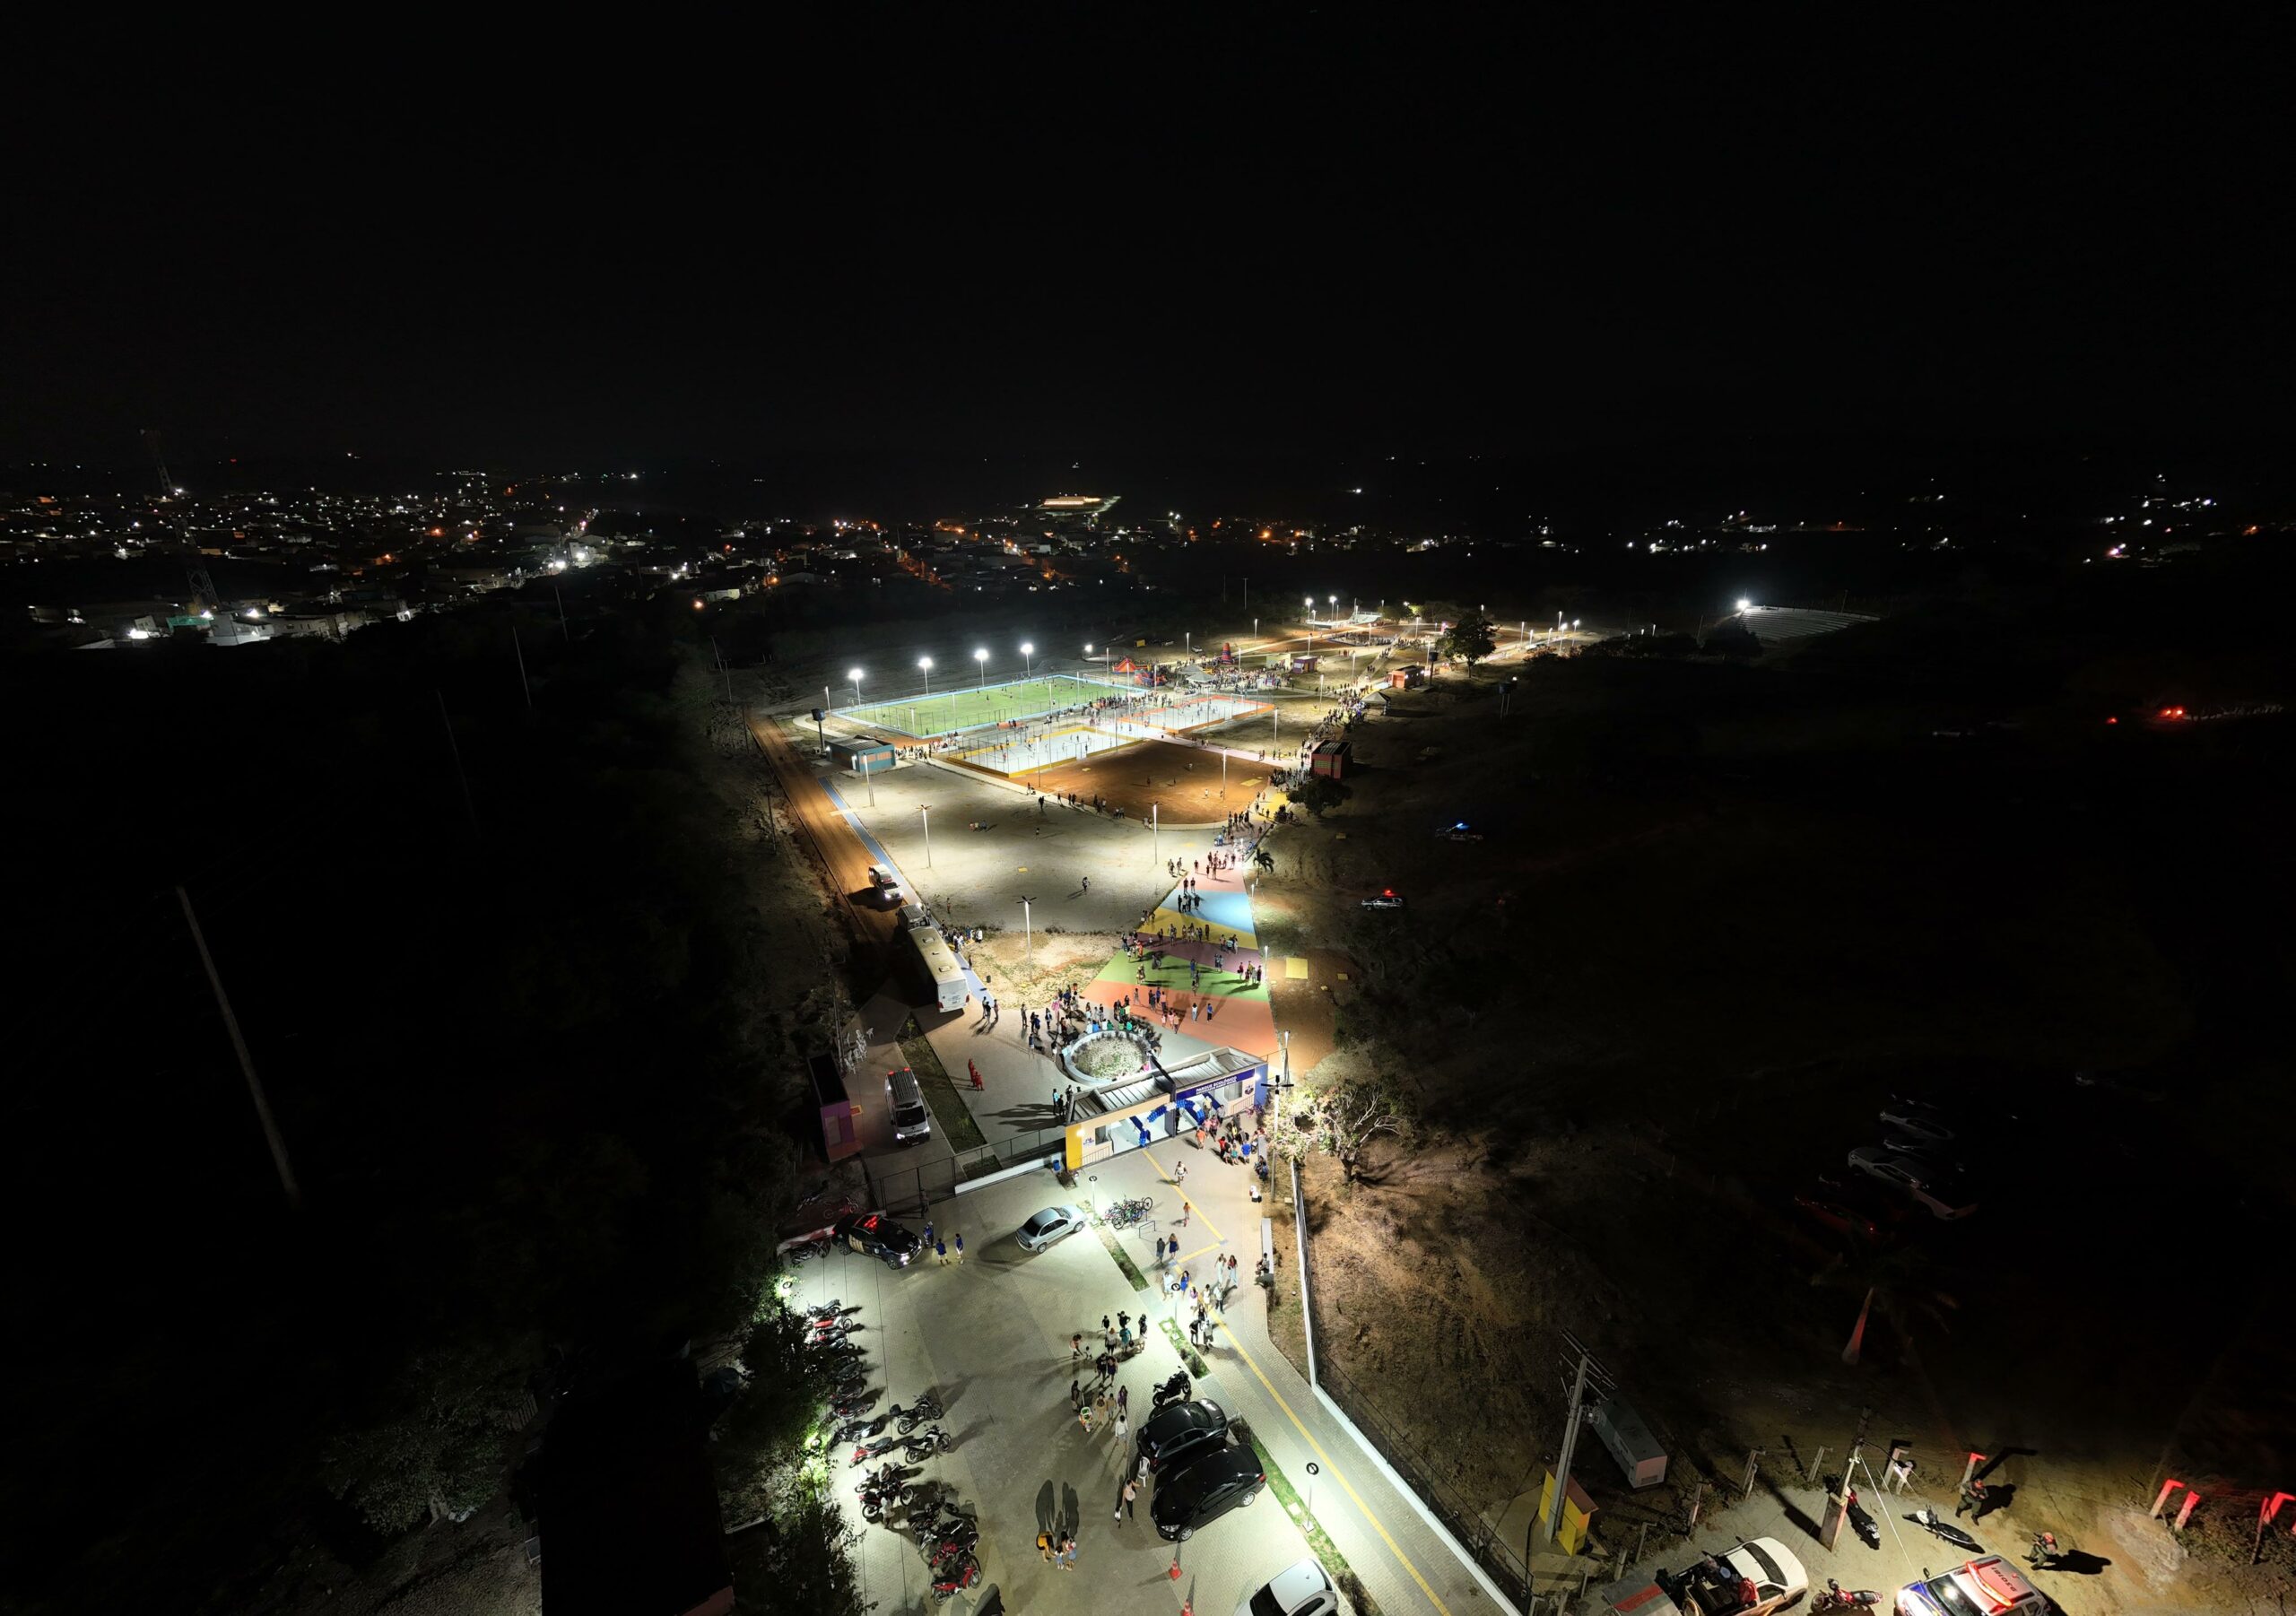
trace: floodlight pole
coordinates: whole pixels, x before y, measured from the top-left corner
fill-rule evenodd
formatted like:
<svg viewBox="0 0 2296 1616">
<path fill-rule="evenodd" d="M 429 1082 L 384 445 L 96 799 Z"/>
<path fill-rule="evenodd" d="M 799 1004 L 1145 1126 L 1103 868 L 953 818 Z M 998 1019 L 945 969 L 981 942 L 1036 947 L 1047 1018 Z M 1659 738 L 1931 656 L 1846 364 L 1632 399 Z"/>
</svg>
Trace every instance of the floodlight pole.
<svg viewBox="0 0 2296 1616">
<path fill-rule="evenodd" d="M 929 832 L 929 805 L 920 804 L 919 809 L 923 831 L 926 864 L 929 869 L 933 864 Z"/>
<path fill-rule="evenodd" d="M 1024 914 L 1024 941 L 1030 969 L 1033 968 L 1031 906 L 1033 900 L 1031 897 L 1022 896 L 1020 900 L 1022 904 Z"/>
<path fill-rule="evenodd" d="M 874 809 L 875 805 L 874 791 L 874 779 L 870 765 L 870 754 L 865 747 L 860 752 L 864 776 L 868 793 L 868 805 Z"/>
<path fill-rule="evenodd" d="M 283 1139 L 255 1069 L 238 1020 L 227 996 L 185 886 L 178 885 L 176 890 L 190 931 L 239 1062 L 291 1211 L 300 1211 L 303 1199 L 291 1169 Z"/>
</svg>

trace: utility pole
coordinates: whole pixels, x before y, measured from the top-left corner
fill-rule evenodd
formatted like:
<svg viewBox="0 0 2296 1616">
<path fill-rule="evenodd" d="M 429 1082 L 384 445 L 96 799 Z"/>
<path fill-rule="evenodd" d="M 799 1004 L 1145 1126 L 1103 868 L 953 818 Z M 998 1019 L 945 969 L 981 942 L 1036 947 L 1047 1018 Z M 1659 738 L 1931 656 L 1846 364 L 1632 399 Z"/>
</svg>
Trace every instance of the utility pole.
<svg viewBox="0 0 2296 1616">
<path fill-rule="evenodd" d="M 521 679 L 522 690 L 527 708 L 531 711 L 532 708 L 531 690 L 523 661 L 522 645 L 517 629 L 513 624 L 514 651 L 516 655 Z"/>
<path fill-rule="evenodd" d="M 1152 804 L 1152 856 L 1161 869 L 1160 804 Z"/>
<path fill-rule="evenodd" d="M 562 591 L 559 586 L 553 583 L 553 593 L 561 623 L 562 635 L 566 642 L 570 645 L 570 630 L 564 610 L 562 597 Z"/>
<path fill-rule="evenodd" d="M 726 698 L 730 706 L 735 702 L 730 679 L 730 670 L 723 656 L 721 648 L 713 635 L 710 639 L 714 656 L 726 683 Z"/>
<path fill-rule="evenodd" d="M 1024 895 L 1020 899 L 1024 913 L 1024 940 L 1030 969 L 1033 969 L 1031 904 L 1034 900 L 1031 896 Z"/>
<path fill-rule="evenodd" d="M 1581 1342 L 1566 1330 L 1563 1339 L 1578 1358 L 1570 1392 L 1569 1410 L 1554 1476 L 1554 1487 L 1540 1525 L 1542 1536 L 1551 1543 L 1556 1537 L 1565 1505 L 1576 1442 L 1582 1421 L 1586 1394 L 1591 1382 L 1600 1395 L 1613 1389 L 1614 1383 Z M 1529 1546 L 1526 1539 L 1525 1563 L 1529 1562 Z"/>
<path fill-rule="evenodd" d="M 290 1208 L 300 1212 L 302 1203 L 300 1188 L 293 1174 L 283 1139 L 255 1069 L 239 1022 L 226 994 L 186 888 L 179 884 L 175 889 L 230 1037 Z"/>
<path fill-rule="evenodd" d="M 1839 1476 L 1829 1479 L 1829 1489 L 1818 1533 L 1819 1541 L 1831 1553 L 1835 1549 L 1847 1512 L 1851 1473 L 1857 1465 L 1872 1410 L 1866 1408 L 1861 1410 L 1859 1423 Z"/>
</svg>

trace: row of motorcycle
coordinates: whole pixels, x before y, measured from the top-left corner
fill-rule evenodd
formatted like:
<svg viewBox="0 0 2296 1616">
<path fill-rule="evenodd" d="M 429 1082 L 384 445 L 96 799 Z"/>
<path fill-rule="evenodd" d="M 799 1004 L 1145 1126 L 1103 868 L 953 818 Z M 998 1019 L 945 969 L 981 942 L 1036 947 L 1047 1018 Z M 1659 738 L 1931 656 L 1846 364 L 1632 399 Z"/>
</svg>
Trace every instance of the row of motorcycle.
<svg viewBox="0 0 2296 1616">
<path fill-rule="evenodd" d="M 952 1450 L 954 1440 L 939 1422 L 946 1411 L 929 1389 L 907 1407 L 897 1402 L 879 1412 L 870 1412 L 879 1394 L 868 1386 L 863 1350 L 850 1338 L 861 1328 L 840 1301 L 834 1299 L 805 1309 L 811 1350 L 832 1367 L 831 1412 L 839 1421 L 829 1440 L 833 1449 L 851 1445 L 850 1463 L 858 1466 L 883 1459 L 874 1470 L 865 1470 L 855 1486 L 865 1520 L 880 1525 L 898 1510 L 916 1536 L 927 1567 L 934 1597 L 942 1601 L 977 1584 L 982 1575 L 977 1554 L 980 1531 L 976 1515 L 962 1509 L 941 1483 L 911 1480 L 905 1466 Z"/>
</svg>

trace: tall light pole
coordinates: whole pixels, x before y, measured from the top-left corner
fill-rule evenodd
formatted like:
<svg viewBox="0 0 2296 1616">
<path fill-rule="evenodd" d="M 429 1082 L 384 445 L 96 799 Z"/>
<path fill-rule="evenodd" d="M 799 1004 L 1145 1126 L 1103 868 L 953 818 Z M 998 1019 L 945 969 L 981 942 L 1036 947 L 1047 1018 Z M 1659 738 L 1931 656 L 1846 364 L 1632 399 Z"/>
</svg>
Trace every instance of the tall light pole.
<svg viewBox="0 0 2296 1616">
<path fill-rule="evenodd" d="M 1312 618 L 1313 596 L 1305 596 L 1307 628 L 1306 639 L 1307 642 L 1306 654 L 1312 656 Z"/>
<path fill-rule="evenodd" d="M 985 693 L 985 666 L 988 653 L 985 648 L 977 648 L 973 655 L 977 664 L 978 672 L 979 689 Z"/>
<path fill-rule="evenodd" d="M 864 671 L 857 667 L 848 670 L 848 677 L 854 687 L 856 693 L 856 706 L 859 706 L 862 699 L 862 682 L 864 675 Z"/>
<path fill-rule="evenodd" d="M 1160 804 L 1152 804 L 1152 856 L 1161 869 Z"/>
<path fill-rule="evenodd" d="M 929 834 L 929 805 L 920 804 L 919 811 L 923 830 L 926 865 L 929 869 L 933 864 Z"/>
<path fill-rule="evenodd" d="M 1031 896 L 1023 895 L 1020 899 L 1024 910 L 1024 940 L 1030 969 L 1033 969 L 1031 906 L 1033 899 Z"/>
<path fill-rule="evenodd" d="M 918 665 L 923 673 L 925 687 L 925 699 L 929 703 L 930 694 L 930 685 L 929 679 L 933 660 L 930 656 L 919 657 Z"/>
<path fill-rule="evenodd" d="M 1023 641 L 1020 647 L 1024 656 L 1024 680 L 1032 678 L 1032 659 L 1033 647 L 1032 642 Z"/>
</svg>

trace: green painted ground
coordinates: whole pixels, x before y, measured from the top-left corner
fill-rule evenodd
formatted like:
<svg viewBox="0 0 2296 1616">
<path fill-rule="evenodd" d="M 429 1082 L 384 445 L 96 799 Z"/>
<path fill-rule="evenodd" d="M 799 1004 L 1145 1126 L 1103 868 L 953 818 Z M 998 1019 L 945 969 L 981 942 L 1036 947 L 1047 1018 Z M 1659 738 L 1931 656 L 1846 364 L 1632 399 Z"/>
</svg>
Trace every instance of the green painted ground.
<svg viewBox="0 0 2296 1616">
<path fill-rule="evenodd" d="M 1130 685 L 1062 676 L 1033 679 L 980 688 L 963 686 L 923 696 L 835 709 L 839 716 L 870 727 L 893 730 L 914 736 L 939 735 L 1079 705 L 1107 691 L 1131 692 Z"/>
</svg>

